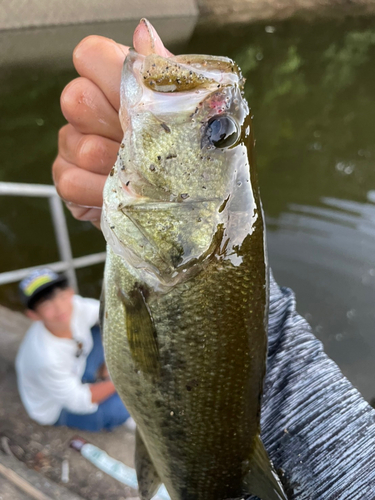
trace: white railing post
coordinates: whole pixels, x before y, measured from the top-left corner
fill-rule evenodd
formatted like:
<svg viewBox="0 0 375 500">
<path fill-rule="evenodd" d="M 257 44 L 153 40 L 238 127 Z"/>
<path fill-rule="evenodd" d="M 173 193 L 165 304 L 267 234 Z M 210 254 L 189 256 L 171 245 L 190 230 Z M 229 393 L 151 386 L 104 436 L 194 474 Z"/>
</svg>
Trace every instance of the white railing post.
<svg viewBox="0 0 375 500">
<path fill-rule="evenodd" d="M 66 273 L 69 281 L 70 286 L 72 286 L 77 293 L 78 291 L 78 285 L 75 271 L 67 226 L 62 202 L 59 196 L 57 194 L 49 197 L 49 200 L 53 222 L 57 242 L 59 251 L 60 259 L 68 264 Z"/>
</svg>

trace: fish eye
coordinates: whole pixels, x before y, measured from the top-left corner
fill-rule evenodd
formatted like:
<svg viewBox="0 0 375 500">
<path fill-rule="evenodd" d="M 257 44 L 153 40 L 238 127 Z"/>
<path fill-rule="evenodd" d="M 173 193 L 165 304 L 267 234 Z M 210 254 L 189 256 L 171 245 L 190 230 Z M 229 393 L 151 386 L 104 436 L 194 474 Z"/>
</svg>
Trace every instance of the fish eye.
<svg viewBox="0 0 375 500">
<path fill-rule="evenodd" d="M 226 148 L 231 146 L 236 143 L 239 133 L 237 124 L 234 119 L 226 115 L 219 115 L 211 118 L 208 122 L 205 134 L 206 138 L 209 144 L 217 148 Z"/>
</svg>

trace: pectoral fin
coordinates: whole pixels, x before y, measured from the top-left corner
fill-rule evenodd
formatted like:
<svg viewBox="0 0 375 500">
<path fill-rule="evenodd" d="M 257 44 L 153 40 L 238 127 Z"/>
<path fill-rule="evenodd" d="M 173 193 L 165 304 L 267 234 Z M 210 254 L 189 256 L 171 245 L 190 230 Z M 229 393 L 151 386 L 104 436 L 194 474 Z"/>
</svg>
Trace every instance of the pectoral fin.
<svg viewBox="0 0 375 500">
<path fill-rule="evenodd" d="M 138 482 L 139 493 L 141 500 L 150 500 L 156 493 L 161 483 L 160 479 L 150 457 L 142 439 L 137 428 L 135 438 L 135 466 Z"/>
<path fill-rule="evenodd" d="M 135 288 L 128 296 L 120 289 L 119 294 L 125 308 L 126 318 L 126 329 L 129 346 L 135 365 L 146 374 L 157 375 L 160 369 L 159 356 L 159 351 L 156 332 L 152 317 L 143 292 L 139 288 Z"/>
<path fill-rule="evenodd" d="M 247 493 L 258 496 L 262 500 L 288 500 L 280 480 L 270 460 L 259 435 L 254 439 L 254 450 L 250 464 L 250 470 L 244 480 L 244 488 Z"/>
</svg>

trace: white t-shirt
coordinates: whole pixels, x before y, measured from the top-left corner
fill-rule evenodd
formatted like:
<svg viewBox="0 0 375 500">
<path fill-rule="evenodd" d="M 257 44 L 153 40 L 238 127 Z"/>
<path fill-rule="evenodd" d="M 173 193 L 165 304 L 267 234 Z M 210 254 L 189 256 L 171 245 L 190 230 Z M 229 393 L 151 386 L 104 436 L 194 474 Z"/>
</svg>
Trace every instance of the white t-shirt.
<svg viewBox="0 0 375 500">
<path fill-rule="evenodd" d="M 51 425 L 57 421 L 63 408 L 73 413 L 82 414 L 87 414 L 95 412 L 99 406 L 91 401 L 92 396 L 88 384 L 82 384 L 81 379 L 85 370 L 87 357 L 93 346 L 91 328 L 98 322 L 99 312 L 99 301 L 74 295 L 73 300 L 73 311 L 71 323 L 72 339 L 62 338 L 57 337 L 48 331 L 42 322 L 34 322 L 27 332 L 16 357 L 16 369 L 20 396 L 27 412 L 31 418 L 43 425 Z M 78 346 L 77 342 L 82 342 L 83 353 L 77 358 Z"/>
</svg>

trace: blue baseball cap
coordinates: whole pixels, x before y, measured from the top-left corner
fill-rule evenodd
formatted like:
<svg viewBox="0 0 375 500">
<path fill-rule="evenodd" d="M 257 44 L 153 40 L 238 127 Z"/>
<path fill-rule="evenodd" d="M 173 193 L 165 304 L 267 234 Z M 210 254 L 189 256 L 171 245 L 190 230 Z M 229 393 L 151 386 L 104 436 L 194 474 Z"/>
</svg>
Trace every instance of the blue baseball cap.
<svg viewBox="0 0 375 500">
<path fill-rule="evenodd" d="M 21 299 L 25 306 L 29 308 L 36 302 L 43 292 L 58 285 L 66 286 L 68 282 L 65 275 L 60 275 L 48 268 L 41 268 L 35 270 L 20 282 L 19 287 Z"/>
</svg>

